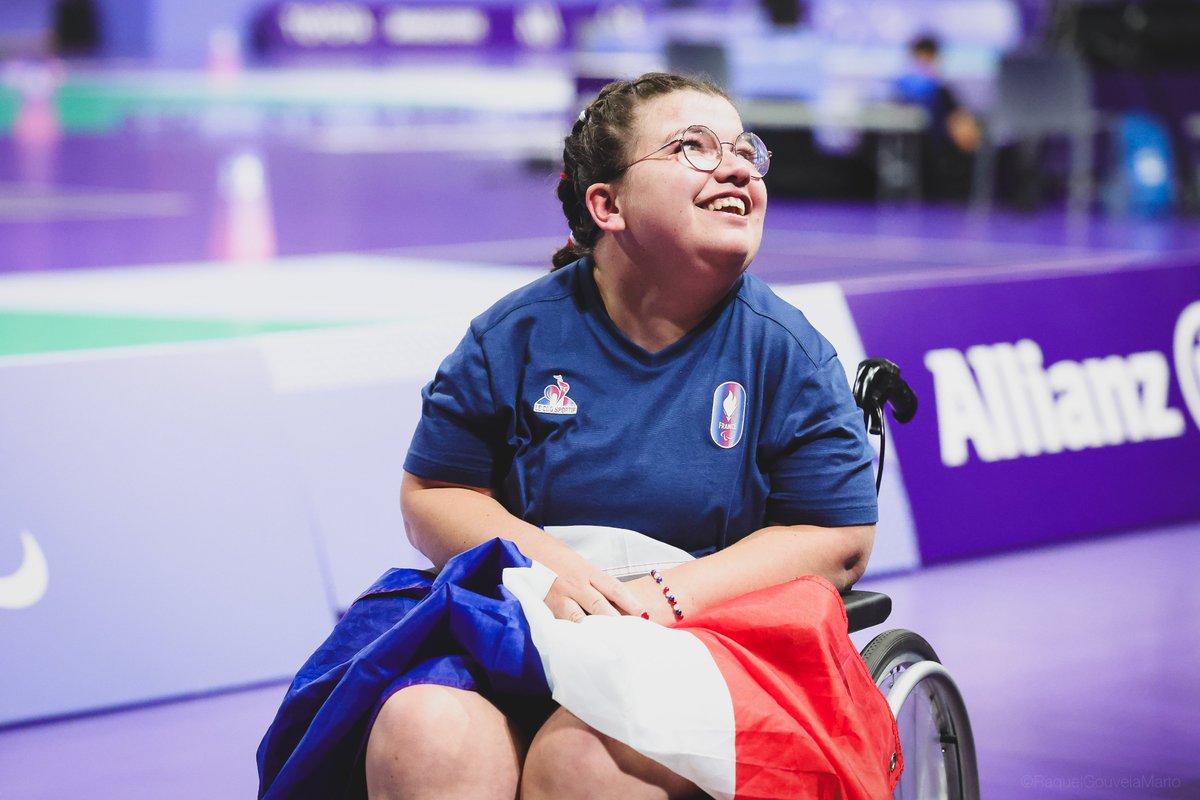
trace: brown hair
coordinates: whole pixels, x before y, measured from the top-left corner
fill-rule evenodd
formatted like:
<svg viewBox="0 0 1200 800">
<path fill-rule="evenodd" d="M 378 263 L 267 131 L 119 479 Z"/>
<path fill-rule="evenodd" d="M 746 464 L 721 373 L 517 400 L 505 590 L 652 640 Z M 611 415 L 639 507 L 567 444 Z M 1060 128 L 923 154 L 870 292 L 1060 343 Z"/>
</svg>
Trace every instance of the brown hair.
<svg viewBox="0 0 1200 800">
<path fill-rule="evenodd" d="M 572 234 L 568 243 L 554 254 L 552 272 L 592 252 L 600 233 L 584 202 L 584 194 L 591 184 L 611 181 L 622 173 L 629 157 L 624 148 L 634 125 L 636 111 L 644 100 L 674 92 L 689 90 L 717 96 L 730 100 L 729 96 L 715 84 L 702 78 L 665 73 L 648 73 L 634 80 L 609 83 L 580 115 L 564 141 L 563 162 L 565 166 L 556 191 Z"/>
</svg>

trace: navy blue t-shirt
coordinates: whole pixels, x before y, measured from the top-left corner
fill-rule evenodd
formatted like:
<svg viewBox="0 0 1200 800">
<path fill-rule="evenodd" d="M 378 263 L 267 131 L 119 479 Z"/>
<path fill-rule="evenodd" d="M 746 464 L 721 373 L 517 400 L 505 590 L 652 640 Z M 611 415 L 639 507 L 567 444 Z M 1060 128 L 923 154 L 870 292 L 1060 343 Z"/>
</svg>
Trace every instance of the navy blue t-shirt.
<svg viewBox="0 0 1200 800">
<path fill-rule="evenodd" d="M 834 350 L 795 307 L 781 300 L 760 280 L 745 274 L 702 324 L 666 349 L 651 354 L 625 337 L 609 318 L 594 283 L 590 261 L 585 258 L 513 292 L 478 317 L 423 392 L 423 412 L 403 468 L 425 479 L 491 488 L 510 513 L 538 526 L 592 524 L 632 529 L 694 553 L 723 548 L 769 523 L 838 526 L 875 523 L 877 515 L 871 457 L 863 423 Z"/>
</svg>

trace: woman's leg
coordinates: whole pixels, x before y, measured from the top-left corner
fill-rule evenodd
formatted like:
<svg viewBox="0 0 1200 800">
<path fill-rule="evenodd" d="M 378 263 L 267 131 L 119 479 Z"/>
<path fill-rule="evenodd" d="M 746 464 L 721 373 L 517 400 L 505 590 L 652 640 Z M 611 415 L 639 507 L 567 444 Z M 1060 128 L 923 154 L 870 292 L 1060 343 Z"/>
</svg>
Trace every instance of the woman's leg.
<svg viewBox="0 0 1200 800">
<path fill-rule="evenodd" d="M 575 797 L 592 800 L 679 800 L 683 798 L 704 797 L 694 784 L 625 745 L 599 733 L 564 709 L 558 709 L 538 732 L 529 748 L 521 783 L 521 800 L 570 800 Z"/>
<path fill-rule="evenodd" d="M 494 705 L 475 692 L 434 685 L 415 685 L 399 690 L 384 703 L 370 733 L 366 755 L 366 777 L 370 800 L 415 800 L 455 798 L 466 800 L 513 800 L 516 796 L 526 744 L 518 731 Z"/>
</svg>

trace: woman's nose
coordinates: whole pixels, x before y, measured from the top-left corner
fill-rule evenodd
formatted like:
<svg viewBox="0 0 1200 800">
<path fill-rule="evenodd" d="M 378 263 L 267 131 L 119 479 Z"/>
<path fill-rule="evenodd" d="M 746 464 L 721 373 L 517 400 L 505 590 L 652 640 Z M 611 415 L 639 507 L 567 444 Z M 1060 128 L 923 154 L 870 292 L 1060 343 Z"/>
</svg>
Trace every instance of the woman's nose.
<svg viewBox="0 0 1200 800">
<path fill-rule="evenodd" d="M 753 165 L 748 161 L 735 153 L 731 143 L 721 143 L 721 158 L 713 175 L 719 180 L 730 180 L 740 185 L 748 181 L 754 177 Z"/>
</svg>

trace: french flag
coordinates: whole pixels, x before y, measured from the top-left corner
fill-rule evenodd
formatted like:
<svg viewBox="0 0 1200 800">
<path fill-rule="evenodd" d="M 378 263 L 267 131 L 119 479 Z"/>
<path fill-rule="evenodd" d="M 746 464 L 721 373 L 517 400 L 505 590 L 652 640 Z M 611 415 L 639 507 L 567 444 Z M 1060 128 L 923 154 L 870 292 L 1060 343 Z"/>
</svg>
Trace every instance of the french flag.
<svg viewBox="0 0 1200 800">
<path fill-rule="evenodd" d="M 366 797 L 362 762 L 371 723 L 383 701 L 400 688 L 417 683 L 436 683 L 481 691 L 505 710 L 552 700 L 594 727 L 688 778 L 713 798 L 881 800 L 892 795 L 903 766 L 895 720 L 847 635 L 845 613 L 838 593 L 830 583 L 814 576 L 757 591 L 668 627 L 635 617 L 587 617 L 581 624 L 556 619 L 542 600 L 556 576 L 523 556 L 511 542 L 495 539 L 453 558 L 436 578 L 413 570 L 390 570 L 356 602 L 298 674 L 259 749 L 260 799 Z"/>
</svg>

